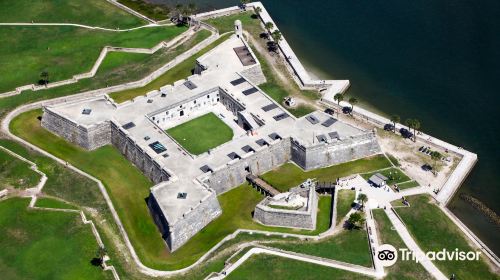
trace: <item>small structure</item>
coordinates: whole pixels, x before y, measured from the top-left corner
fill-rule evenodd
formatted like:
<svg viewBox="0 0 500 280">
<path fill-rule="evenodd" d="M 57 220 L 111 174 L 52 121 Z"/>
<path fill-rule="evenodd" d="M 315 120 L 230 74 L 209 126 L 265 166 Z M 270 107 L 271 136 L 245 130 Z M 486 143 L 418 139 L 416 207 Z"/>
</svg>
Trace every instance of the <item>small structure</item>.
<svg viewBox="0 0 500 280">
<path fill-rule="evenodd" d="M 240 20 L 236 20 L 234 23 L 235 33 L 237 37 L 237 38 L 241 38 L 242 36 L 242 24 Z"/>
<path fill-rule="evenodd" d="M 285 97 L 284 100 L 285 104 L 290 107 L 292 107 L 296 105 L 296 102 L 294 98 L 292 97 Z"/>
<path fill-rule="evenodd" d="M 376 187 L 384 187 L 386 184 L 386 180 L 387 182 L 388 178 L 379 173 L 376 173 L 369 178 L 368 182 Z"/>
<path fill-rule="evenodd" d="M 318 199 L 315 189 L 315 184 L 309 180 L 299 186 L 299 187 L 292 188 L 289 192 L 277 194 L 273 197 L 267 197 L 256 206 L 254 213 L 254 218 L 262 224 L 271 226 L 288 227 L 310 229 L 316 229 L 316 222 Z"/>
</svg>

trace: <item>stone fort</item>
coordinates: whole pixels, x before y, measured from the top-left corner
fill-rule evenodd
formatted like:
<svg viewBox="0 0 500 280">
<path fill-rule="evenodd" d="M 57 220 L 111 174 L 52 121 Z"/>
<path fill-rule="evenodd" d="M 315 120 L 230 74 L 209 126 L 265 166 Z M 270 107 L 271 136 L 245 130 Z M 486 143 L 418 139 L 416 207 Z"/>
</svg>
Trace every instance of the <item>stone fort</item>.
<svg viewBox="0 0 500 280">
<path fill-rule="evenodd" d="M 171 251 L 175 251 L 223 212 L 216 196 L 244 183 L 248 174 L 259 175 L 290 161 L 307 170 L 329 166 L 376 154 L 381 152 L 374 131 L 364 131 L 344 123 L 321 111 L 317 111 L 300 118 L 295 117 L 257 86 L 266 81 L 257 58 L 243 37 L 241 23 L 237 21 L 235 25 L 235 33 L 228 39 L 201 57 L 197 58 L 194 75 L 129 101 L 118 104 L 107 95 L 43 107 L 42 127 L 88 150 L 93 150 L 106 145 L 113 145 L 154 183 L 147 203 L 151 214 L 163 238 Z M 233 139 L 200 155 L 192 155 L 171 137 L 165 130 L 211 112 L 215 114 L 234 131 Z M 315 224 L 309 224 L 306 228 L 312 228 Z"/>
</svg>

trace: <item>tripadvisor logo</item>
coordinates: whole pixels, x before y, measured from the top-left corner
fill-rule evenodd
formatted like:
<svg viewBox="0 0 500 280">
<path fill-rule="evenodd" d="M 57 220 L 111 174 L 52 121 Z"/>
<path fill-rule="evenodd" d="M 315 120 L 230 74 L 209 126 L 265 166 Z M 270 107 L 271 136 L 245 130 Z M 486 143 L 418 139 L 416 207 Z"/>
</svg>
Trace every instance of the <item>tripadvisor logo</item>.
<svg viewBox="0 0 500 280">
<path fill-rule="evenodd" d="M 479 261 L 481 252 L 479 251 L 461 251 L 457 248 L 451 251 L 445 248 L 439 251 L 431 251 L 424 253 L 418 254 L 406 248 L 401 248 L 398 250 L 393 246 L 389 244 L 383 244 L 377 249 L 375 256 L 378 259 L 382 266 L 386 267 L 394 265 L 398 259 L 398 255 L 402 261 L 407 261 L 411 260 L 417 263 L 423 260 L 436 261 L 445 261 L 449 260 L 460 261 Z"/>
</svg>

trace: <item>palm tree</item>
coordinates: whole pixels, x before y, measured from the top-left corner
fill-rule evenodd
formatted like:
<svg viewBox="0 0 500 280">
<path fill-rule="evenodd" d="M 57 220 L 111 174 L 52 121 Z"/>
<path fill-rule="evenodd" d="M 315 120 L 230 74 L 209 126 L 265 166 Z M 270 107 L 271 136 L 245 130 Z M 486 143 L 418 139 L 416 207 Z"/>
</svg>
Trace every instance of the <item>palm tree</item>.
<svg viewBox="0 0 500 280">
<path fill-rule="evenodd" d="M 435 151 L 432 151 L 430 155 L 432 160 L 433 160 L 434 163 L 433 166 L 434 171 L 436 168 L 436 164 L 437 160 L 440 160 L 442 156 L 439 152 Z"/>
<path fill-rule="evenodd" d="M 343 101 L 344 97 L 345 96 L 341 93 L 338 93 L 334 95 L 334 100 L 338 102 L 337 103 L 339 107 L 337 110 L 337 118 L 340 110 L 340 102 Z"/>
<path fill-rule="evenodd" d="M 392 115 L 390 119 L 390 120 L 393 124 L 393 130 L 395 134 L 396 128 L 396 123 L 399 123 L 400 121 L 400 116 L 398 115 Z"/>
<path fill-rule="evenodd" d="M 366 195 L 362 193 L 361 192 L 358 196 L 358 201 L 360 201 L 362 206 L 363 208 L 364 206 L 364 204 L 367 200 L 368 199 Z"/>
<path fill-rule="evenodd" d="M 274 28 L 274 24 L 271 22 L 266 22 L 265 25 L 265 29 L 269 31 L 268 32 L 270 32 L 270 30 Z"/>
<path fill-rule="evenodd" d="M 351 112 L 353 111 L 354 105 L 358 103 L 358 99 L 354 97 L 351 97 L 348 102 L 351 104 Z"/>
<path fill-rule="evenodd" d="M 257 16 L 259 16 L 262 11 L 261 7 L 260 6 L 256 6 L 258 7 L 255 7 L 254 11 Z"/>
<path fill-rule="evenodd" d="M 42 81 L 44 85 L 47 85 L 49 81 L 49 74 L 48 72 L 44 70 L 45 71 L 42 71 L 40 75 L 41 81 L 41 83 Z"/>
<path fill-rule="evenodd" d="M 416 142 L 416 130 L 419 129 L 421 124 L 420 124 L 419 120 L 415 119 L 408 119 L 405 121 L 406 127 L 407 125 L 410 130 L 413 129 L 414 133 L 413 134 L 413 141 Z"/>
<path fill-rule="evenodd" d="M 275 43 L 275 44 L 279 44 L 279 42 L 280 42 L 282 38 L 282 34 L 279 30 L 275 30 L 271 35 Z"/>
</svg>

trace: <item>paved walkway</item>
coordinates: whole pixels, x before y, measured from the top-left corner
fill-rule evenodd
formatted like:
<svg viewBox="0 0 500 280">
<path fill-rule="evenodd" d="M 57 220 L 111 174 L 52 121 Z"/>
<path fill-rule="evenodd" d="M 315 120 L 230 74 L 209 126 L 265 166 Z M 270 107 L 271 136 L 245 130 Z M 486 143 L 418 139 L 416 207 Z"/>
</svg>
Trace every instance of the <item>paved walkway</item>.
<svg viewBox="0 0 500 280">
<path fill-rule="evenodd" d="M 385 208 L 385 212 L 399 235 L 402 239 L 405 244 L 414 254 L 419 255 L 423 255 L 424 253 L 413 239 L 408 231 L 406 227 L 393 212 L 390 206 Z M 447 280 L 448 278 L 429 260 L 425 258 L 419 261 L 425 269 L 435 278 L 439 280 Z"/>
</svg>

